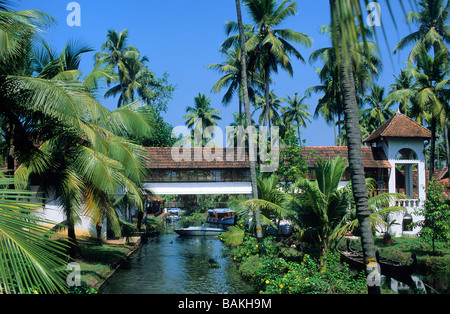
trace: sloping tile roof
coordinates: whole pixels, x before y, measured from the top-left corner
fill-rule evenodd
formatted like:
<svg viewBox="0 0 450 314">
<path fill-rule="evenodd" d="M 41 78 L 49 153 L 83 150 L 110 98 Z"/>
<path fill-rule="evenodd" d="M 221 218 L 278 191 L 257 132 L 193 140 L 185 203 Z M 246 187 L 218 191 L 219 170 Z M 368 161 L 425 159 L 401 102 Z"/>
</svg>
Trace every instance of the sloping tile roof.
<svg viewBox="0 0 450 314">
<path fill-rule="evenodd" d="M 304 147 L 302 153 L 305 157 L 309 168 L 314 167 L 318 156 L 326 160 L 333 159 L 338 156 L 340 156 L 348 160 L 348 147 L 340 146 L 331 146 L 327 147 Z M 391 168 L 391 165 L 388 160 L 385 154 L 383 149 L 378 147 L 362 147 L 363 158 L 364 168 Z"/>
<path fill-rule="evenodd" d="M 380 137 L 391 138 L 412 138 L 427 139 L 431 139 L 431 132 L 427 129 L 411 119 L 405 115 L 398 113 L 392 117 L 381 126 L 373 133 L 365 139 L 364 138 L 363 142 L 371 143 L 377 141 Z"/>
<path fill-rule="evenodd" d="M 245 160 L 239 161 L 243 159 L 238 153 L 237 150 L 231 152 L 231 156 L 228 157 L 226 148 L 213 148 L 209 149 L 201 148 L 182 148 L 177 151 L 174 151 L 174 156 L 172 156 L 172 147 L 157 148 L 151 147 L 153 148 L 147 148 L 148 166 L 149 169 L 240 169 L 249 168 L 249 160 L 247 151 L 245 154 Z M 201 159 L 197 157 L 201 155 Z M 184 158 L 185 154 L 187 158 Z"/>
<path fill-rule="evenodd" d="M 172 148 L 147 148 L 148 164 L 148 169 L 249 169 L 249 164 L 248 151 L 246 151 L 245 157 L 245 161 L 238 161 L 237 150 L 234 151 L 234 158 L 227 158 L 227 148 L 213 148 L 210 150 L 203 149 L 203 157 L 200 162 L 195 160 L 195 154 L 201 153 L 201 148 L 187 148 L 187 153 L 190 158 L 186 161 L 179 161 L 172 157 Z M 304 147 L 302 153 L 306 161 L 309 168 L 314 168 L 318 156 L 328 160 L 340 156 L 344 157 L 347 161 L 348 155 L 348 147 L 343 147 L 332 146 L 328 147 Z M 362 147 L 364 166 L 367 168 L 392 168 L 382 148 L 374 147 Z M 219 157 L 214 160 L 215 155 Z M 230 155 L 233 156 L 233 150 Z"/>
</svg>

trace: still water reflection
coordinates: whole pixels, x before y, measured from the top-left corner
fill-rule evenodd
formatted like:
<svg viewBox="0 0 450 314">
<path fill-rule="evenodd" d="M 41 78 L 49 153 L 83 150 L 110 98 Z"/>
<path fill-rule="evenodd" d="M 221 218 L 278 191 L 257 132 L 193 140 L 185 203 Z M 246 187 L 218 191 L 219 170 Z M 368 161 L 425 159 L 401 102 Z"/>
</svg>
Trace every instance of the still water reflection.
<svg viewBox="0 0 450 314">
<path fill-rule="evenodd" d="M 250 286 L 243 282 L 229 258 L 224 254 L 222 242 L 214 237 L 181 237 L 176 234 L 166 234 L 149 240 L 136 255 L 131 258 L 107 284 L 101 293 L 108 294 L 232 294 L 245 294 L 254 292 Z"/>
</svg>

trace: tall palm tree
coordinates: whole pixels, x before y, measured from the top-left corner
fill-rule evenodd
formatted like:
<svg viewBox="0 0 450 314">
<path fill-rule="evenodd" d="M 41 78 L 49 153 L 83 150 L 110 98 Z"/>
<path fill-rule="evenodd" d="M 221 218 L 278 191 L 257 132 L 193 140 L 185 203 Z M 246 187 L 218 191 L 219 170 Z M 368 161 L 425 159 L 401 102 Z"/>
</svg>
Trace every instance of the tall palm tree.
<svg viewBox="0 0 450 314">
<path fill-rule="evenodd" d="M 222 100 L 222 104 L 226 107 L 228 107 L 235 93 L 237 92 L 239 103 L 239 118 L 243 117 L 242 113 L 243 113 L 242 107 L 243 101 L 243 94 L 241 82 L 241 74 L 240 70 L 241 64 L 241 51 L 236 42 L 234 46 L 223 52 L 226 58 L 224 62 L 220 64 L 212 64 L 207 66 L 208 69 L 216 70 L 220 73 L 225 74 L 212 86 L 212 91 L 217 94 L 224 88 L 227 88 Z M 258 73 L 253 72 L 249 72 L 247 76 L 252 78 L 249 85 L 249 97 L 252 99 L 255 93 L 255 89 L 251 85 L 256 85 L 255 83 L 260 81 Z M 239 120 L 239 125 L 242 125 L 242 119 Z"/>
<path fill-rule="evenodd" d="M 293 69 L 291 61 L 291 56 L 304 62 L 304 58 L 301 54 L 290 42 L 302 45 L 308 48 L 312 45 L 312 39 L 307 35 L 288 29 L 277 28 L 288 18 L 295 15 L 297 11 L 297 3 L 290 0 L 283 0 L 279 6 L 276 0 L 245 0 L 244 3 L 254 24 L 251 31 L 252 35 L 247 38 L 246 47 L 248 49 L 251 61 L 249 63 L 251 69 L 257 69 L 264 79 L 266 106 L 270 101 L 270 83 L 271 73 L 278 72 L 279 66 L 291 76 L 293 76 Z M 230 46 L 237 38 L 232 37 L 224 43 L 226 48 Z M 229 23 L 228 31 L 231 32 L 235 27 L 235 23 Z M 266 111 L 266 116 L 264 124 L 268 123 L 268 118 L 269 111 Z"/>
<path fill-rule="evenodd" d="M 385 88 L 380 86 L 377 84 L 373 84 L 370 90 L 370 95 L 366 95 L 364 99 L 365 104 L 369 106 L 362 111 L 362 118 L 363 120 L 362 125 L 366 128 L 368 133 L 371 134 L 377 129 L 386 121 L 395 114 L 395 111 L 390 108 L 393 104 L 385 101 Z"/>
<path fill-rule="evenodd" d="M 141 57 L 140 52 L 135 53 L 127 56 L 124 62 L 127 66 L 127 76 L 123 78 L 122 82 L 106 91 L 105 98 L 114 97 L 119 95 L 119 100 L 122 104 L 133 103 L 136 99 L 136 94 L 142 98 L 148 105 L 153 93 L 153 92 L 150 86 L 154 81 L 154 75 L 145 64 L 149 59 L 145 56 Z"/>
<path fill-rule="evenodd" d="M 240 69 L 241 73 L 241 82 L 245 112 L 246 121 L 247 127 L 252 125 L 251 119 L 249 95 L 247 72 L 247 52 L 243 21 L 242 20 L 242 13 L 240 0 L 235 0 L 235 3 L 237 15 L 237 22 L 239 34 L 238 41 L 239 39 L 239 46 L 241 50 L 241 65 Z M 252 128 L 248 128 L 249 158 L 251 183 L 252 189 L 252 195 L 254 199 L 258 199 L 257 177 L 256 170 L 256 158 L 257 158 L 252 141 L 254 137 Z M 263 237 L 260 213 L 259 207 L 256 207 L 254 211 L 255 215 L 256 234 L 258 242 L 261 244 L 263 243 Z M 264 252 L 264 248 L 262 246 L 260 251 Z"/>
<path fill-rule="evenodd" d="M 25 130 L 17 134 L 23 134 L 27 129 L 36 130 L 37 136 L 31 138 L 29 146 L 34 153 L 29 156 L 18 160 L 20 165 L 15 173 L 26 181 L 36 177 L 41 179 L 41 188 L 48 196 L 50 190 L 54 190 L 56 199 L 60 202 L 66 215 L 66 224 L 70 241 L 70 255 L 75 256 L 79 253 L 75 232 L 75 225 L 83 211 L 97 223 L 102 221 L 102 213 L 110 215 L 113 211 L 112 200 L 122 183 L 132 195 L 136 205 L 139 209 L 139 191 L 132 183 L 137 184 L 141 178 L 129 169 L 143 164 L 142 152 L 120 137 L 125 133 L 134 134 L 138 131 L 149 133 L 150 128 L 130 105 L 111 113 L 92 97 L 99 78 L 108 78 L 108 71 L 96 68 L 87 77 L 85 82 L 81 82 L 81 73 L 78 69 L 80 55 L 84 49 L 77 50 L 67 46 L 57 58 L 52 52 L 48 45 L 44 45 L 44 53 L 35 56 L 33 72 L 40 71 L 36 77 L 7 77 L 11 84 L 22 84 L 23 88 L 15 104 L 20 108 L 27 108 L 20 114 L 16 111 L 5 112 L 5 116 L 14 121 L 23 122 L 17 126 Z M 21 149 L 16 144 L 15 149 L 21 154 Z M 36 121 L 33 125 L 27 120 Z M 119 178 L 115 180 L 104 178 Z M 29 94 L 27 98 L 22 97 Z M 15 96 L 11 102 L 16 100 Z"/>
<path fill-rule="evenodd" d="M 450 80 L 449 76 L 450 72 L 449 53 L 447 50 L 439 50 L 437 54 L 433 57 L 427 53 L 426 49 L 423 45 L 421 51 L 416 57 L 417 66 L 408 65 L 408 67 L 405 71 L 407 75 L 414 79 L 414 85 L 409 89 L 392 92 L 390 96 L 390 100 L 400 100 L 402 96 L 407 95 L 413 99 L 413 105 L 412 112 L 425 117 L 428 123 L 432 135 L 430 143 L 430 151 L 429 180 L 433 179 L 434 171 L 435 148 L 437 129 L 440 124 L 445 128 L 446 118 L 446 101 L 448 97 Z"/>
<path fill-rule="evenodd" d="M 406 74 L 405 70 L 402 70 L 398 77 L 394 76 L 396 81 L 392 84 L 391 84 L 389 93 L 392 93 L 398 91 L 403 90 L 407 90 L 411 88 L 413 84 L 412 78 Z M 410 111 L 412 106 L 411 102 L 412 98 L 405 94 L 398 100 L 399 106 L 399 110 L 401 113 L 411 117 L 411 113 Z M 422 121 L 418 120 L 419 124 Z M 389 99 L 389 94 L 387 97 Z M 388 99 L 385 101 L 389 101 Z"/>
<path fill-rule="evenodd" d="M 280 133 L 284 135 L 284 122 L 281 115 L 283 107 L 282 104 L 287 100 L 284 98 L 278 98 L 272 90 L 269 96 L 269 105 L 266 104 L 266 98 L 261 96 L 259 92 L 256 94 L 254 106 L 255 106 L 255 110 L 253 113 L 260 109 L 261 109 L 261 113 L 259 119 L 259 124 L 264 125 L 263 121 L 268 117 L 267 123 L 269 130 L 271 125 L 279 126 L 281 130 Z"/>
<path fill-rule="evenodd" d="M 127 46 L 128 34 L 128 30 L 124 30 L 119 34 L 117 31 L 110 29 L 106 35 L 107 41 L 102 46 L 103 51 L 99 52 L 95 55 L 96 65 L 110 65 L 117 68 L 119 85 L 121 98 L 118 101 L 118 107 L 126 104 L 128 99 L 125 98 L 125 91 L 126 89 L 125 82 L 132 70 L 130 69 L 129 60 L 139 60 L 136 56 L 140 53 L 135 46 Z"/>
<path fill-rule="evenodd" d="M 290 105 L 288 107 L 284 108 L 283 113 L 283 119 L 286 126 L 297 126 L 297 131 L 299 143 L 299 146 L 302 146 L 300 127 L 307 128 L 307 124 L 306 121 L 311 122 L 310 118 L 312 115 L 309 111 L 309 105 L 304 103 L 306 96 L 299 98 L 297 92 L 292 99 L 289 95 L 286 102 Z M 293 124 L 294 121 L 297 124 Z"/>
<path fill-rule="evenodd" d="M 208 98 L 203 94 L 199 93 L 199 95 L 194 98 L 194 107 L 190 106 L 187 106 L 186 109 L 187 114 L 182 118 L 186 120 L 185 124 L 189 128 L 194 132 L 200 132 L 202 135 L 202 141 L 201 146 L 205 145 L 212 134 L 208 132 L 205 132 L 205 128 L 217 126 L 217 121 L 222 120 L 220 116 L 220 111 L 212 107 L 210 98 Z M 200 143 L 194 143 L 195 146 L 200 145 Z"/>
<path fill-rule="evenodd" d="M 80 255 L 75 228 L 82 216 L 89 218 L 99 227 L 107 217 L 117 235 L 118 231 L 118 217 L 113 204 L 118 191 L 124 191 L 131 203 L 139 210 L 143 210 L 143 195 L 140 185 L 145 173 L 145 150 L 141 147 L 131 143 L 122 137 L 124 132 L 131 134 L 147 134 L 151 131 L 146 120 L 139 117 L 139 114 L 130 114 L 134 110 L 127 105 L 113 112 L 107 113 L 100 119 L 84 122 L 84 129 L 78 129 L 61 128 L 59 134 L 54 136 L 40 145 L 41 159 L 36 158 L 30 165 L 23 164 L 16 170 L 16 175 L 26 181 L 37 180 L 41 192 L 58 202 L 62 208 L 66 220 L 55 228 L 62 229 L 67 229 L 69 241 L 69 253 L 73 258 Z"/>
<path fill-rule="evenodd" d="M 394 49 L 394 53 L 405 48 L 410 44 L 414 45 L 409 57 L 409 62 L 412 63 L 423 55 L 423 50 L 428 51 L 433 48 L 435 56 L 439 55 L 441 51 L 448 52 L 447 46 L 450 42 L 450 25 L 446 24 L 448 20 L 450 12 L 450 1 L 444 2 L 444 0 L 423 0 L 419 2 L 420 12 L 410 12 L 407 17 L 408 23 L 415 23 L 420 27 L 417 31 L 408 35 L 400 41 Z M 442 128 L 446 137 L 447 157 L 447 165 L 450 165 L 450 144 L 447 136 L 448 132 L 448 118 L 446 117 L 441 123 Z M 420 115 L 423 116 L 428 112 L 421 112 Z M 430 170 L 430 179 L 433 174 Z M 421 106 L 416 104 L 416 108 Z M 430 153 L 434 155 L 434 150 Z M 433 128 L 433 122 L 430 126 Z"/>
<path fill-rule="evenodd" d="M 360 224 L 361 236 L 361 241 L 364 259 L 368 265 L 376 260 L 374 242 L 370 222 L 370 211 L 368 203 L 368 195 L 366 183 L 361 145 L 362 140 L 360 130 L 358 111 L 358 104 L 355 85 L 355 71 L 352 66 L 351 49 L 355 47 L 360 35 L 362 35 L 363 41 L 363 45 L 358 48 L 361 51 L 367 51 L 367 41 L 364 32 L 358 32 L 357 21 L 359 25 L 364 25 L 364 20 L 362 14 L 361 3 L 356 0 L 330 0 L 331 24 L 333 46 L 335 50 L 342 90 L 344 103 L 344 117 L 348 146 L 348 154 L 349 170 L 351 177 L 353 195 L 355 200 L 357 216 Z M 372 286 L 368 284 L 368 289 L 369 293 L 380 293 L 380 287 L 376 284 Z M 369 276 L 369 269 L 365 271 Z M 365 1 L 366 5 L 369 1 Z"/>
<path fill-rule="evenodd" d="M 422 0 L 419 2 L 420 12 L 410 12 L 407 16 L 408 23 L 415 23 L 418 25 L 419 29 L 403 38 L 396 46 L 394 49 L 394 53 L 405 48 L 413 43 L 414 45 L 409 56 L 409 62 L 413 62 L 421 53 L 422 45 L 428 50 L 433 47 L 436 53 L 436 49 L 446 49 L 445 44 L 450 44 L 450 26 L 446 25 L 450 11 L 450 0 L 445 4 L 444 0 Z"/>
<path fill-rule="evenodd" d="M 317 70 L 322 85 L 312 87 L 307 90 L 307 95 L 313 92 L 323 94 L 319 101 L 315 111 L 315 117 L 322 115 L 328 124 L 333 123 L 335 128 L 339 128 L 337 138 L 339 142 L 339 146 L 343 145 L 341 128 L 342 129 L 344 110 L 344 105 L 341 82 L 340 72 L 338 66 L 336 50 L 332 47 L 326 47 L 317 50 L 312 53 L 309 60 L 311 64 L 320 59 L 323 64 L 323 68 Z M 367 27 L 358 27 L 356 30 L 358 39 L 349 50 L 353 70 L 355 74 L 357 97 L 364 94 L 366 88 L 372 84 L 373 80 L 377 77 L 382 66 L 375 43 L 369 41 L 361 42 L 361 38 L 371 38 L 373 34 L 372 30 Z M 321 32 L 328 35 L 332 39 L 333 30 L 331 26 L 321 26 Z M 366 49 L 361 48 L 366 47 Z"/>
</svg>

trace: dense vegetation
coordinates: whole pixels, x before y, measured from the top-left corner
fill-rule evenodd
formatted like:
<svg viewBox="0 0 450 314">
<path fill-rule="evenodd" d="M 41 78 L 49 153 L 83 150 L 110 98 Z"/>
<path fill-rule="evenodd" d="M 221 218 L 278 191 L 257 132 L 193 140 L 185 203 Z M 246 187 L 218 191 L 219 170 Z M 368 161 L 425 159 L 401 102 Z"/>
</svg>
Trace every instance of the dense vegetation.
<svg viewBox="0 0 450 314">
<path fill-rule="evenodd" d="M 408 17 L 408 23 L 416 23 L 417 29 L 400 41 L 394 51 L 412 48 L 404 69 L 398 75 L 388 91 L 376 82 L 382 68 L 377 45 L 378 38 L 373 28 L 364 27 L 361 3 L 356 0 L 330 0 L 331 22 L 321 28 L 330 39 L 330 47 L 311 52 L 310 65 L 321 64 L 317 71 L 321 83 L 302 94 L 277 96 L 273 88 L 274 74 L 282 70 L 293 76 L 292 58 L 307 63 L 298 47 L 311 48 L 312 37 L 296 30 L 282 28 L 282 23 L 297 16 L 297 1 L 243 0 L 243 6 L 251 18 L 250 25 L 242 22 L 241 1 L 236 0 L 238 22 L 226 22 L 226 36 L 221 46 L 225 62 L 208 66 L 223 75 L 216 83 L 211 82 L 213 93 L 225 92 L 222 104 L 230 105 L 234 95 L 238 96 L 239 107 L 235 108 L 236 125 L 278 126 L 292 164 L 281 168 L 274 175 L 257 177 L 256 163 L 250 162 L 253 200 L 233 200 L 231 205 L 238 210 L 243 224 L 232 228 L 225 236 L 226 243 L 240 248 L 248 259 L 241 259 L 243 273 L 264 292 L 321 293 L 361 292 L 364 286 L 361 278 L 350 273 L 338 263 L 332 250 L 347 231 L 358 233 L 363 241 L 361 247 L 367 260 L 375 257 L 373 229 L 384 230 L 388 213 L 399 209 L 386 205 L 403 195 L 383 195 L 371 199 L 371 182 L 366 182 L 361 150 L 362 139 L 391 117 L 399 106 L 401 112 L 428 128 L 433 135 L 426 148 L 430 183 L 436 169 L 450 165 L 450 152 L 448 128 L 450 114 L 449 99 L 450 73 L 448 45 L 450 41 L 449 13 L 450 0 L 421 0 Z M 108 218 L 111 230 L 116 236 L 126 236 L 127 225 L 119 220 L 118 209 L 131 206 L 142 212 L 146 195 L 142 185 L 146 172 L 145 146 L 173 146 L 172 126 L 162 119 L 176 88 L 168 82 L 168 73 L 158 78 L 148 67 L 148 58 L 138 48 L 128 44 L 128 31 L 108 30 L 102 49 L 96 52 L 92 70 L 83 74 L 79 68 L 81 58 L 93 49 L 78 42 L 70 42 L 64 47 L 53 47 L 38 35 L 56 21 L 47 14 L 38 10 L 14 11 L 7 1 L 0 0 L 0 146 L 5 170 L 0 175 L 0 293 L 67 293 L 67 262 L 83 255 L 75 229 L 82 215 L 89 217 L 100 235 L 103 221 Z M 304 143 L 301 130 L 309 124 L 312 116 L 321 117 L 336 128 L 336 144 L 348 146 L 351 183 L 342 190 L 337 187 L 346 167 L 341 159 L 317 161 L 315 182 L 307 180 L 305 163 L 297 156 Z M 448 244 L 448 202 L 429 189 L 422 238 L 432 241 L 433 251 Z M 289 220 L 297 229 L 295 242 L 304 260 L 298 263 L 288 260 L 265 235 L 269 226 L 277 227 L 281 220 Z M 200 94 L 186 110 L 186 125 L 195 131 L 195 121 L 202 121 L 202 131 L 221 120 L 220 112 L 205 94 Z M 37 214 L 46 198 L 54 199 L 62 209 L 66 220 L 51 229 Z M 117 99 L 117 110 L 109 110 L 101 104 L 102 97 Z M 308 98 L 313 92 L 322 95 L 312 115 Z M 104 95 L 98 96 L 100 84 L 109 87 Z M 30 186 L 38 186 L 38 197 L 30 192 Z M 205 136 L 200 146 L 208 145 L 212 138 Z M 280 180 L 285 183 L 284 192 L 277 189 Z M 368 292 L 379 292 L 379 287 L 369 287 Z M 118 190 L 126 191 L 118 200 Z M 300 194 L 293 193 L 297 188 L 305 192 Z M 243 257 L 234 252 L 236 259 Z"/>
</svg>

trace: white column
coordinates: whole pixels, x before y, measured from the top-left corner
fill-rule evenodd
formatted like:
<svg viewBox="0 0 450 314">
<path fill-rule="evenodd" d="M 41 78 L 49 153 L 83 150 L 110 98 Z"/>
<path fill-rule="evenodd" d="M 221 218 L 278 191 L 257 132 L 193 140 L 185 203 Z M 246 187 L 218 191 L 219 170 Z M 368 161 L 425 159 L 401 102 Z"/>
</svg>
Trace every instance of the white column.
<svg viewBox="0 0 450 314">
<path fill-rule="evenodd" d="M 425 194 L 426 186 L 426 179 L 425 162 L 422 160 L 420 160 L 418 164 L 418 195 L 421 203 L 422 205 L 426 198 L 426 192 Z"/>
<path fill-rule="evenodd" d="M 414 198 L 413 189 L 413 179 L 412 164 L 404 164 L 405 185 L 405 194 L 409 196 L 411 199 Z"/>
<path fill-rule="evenodd" d="M 389 193 L 396 193 L 396 172 L 395 161 L 391 160 L 390 161 L 392 168 L 390 169 L 389 182 Z"/>
</svg>

